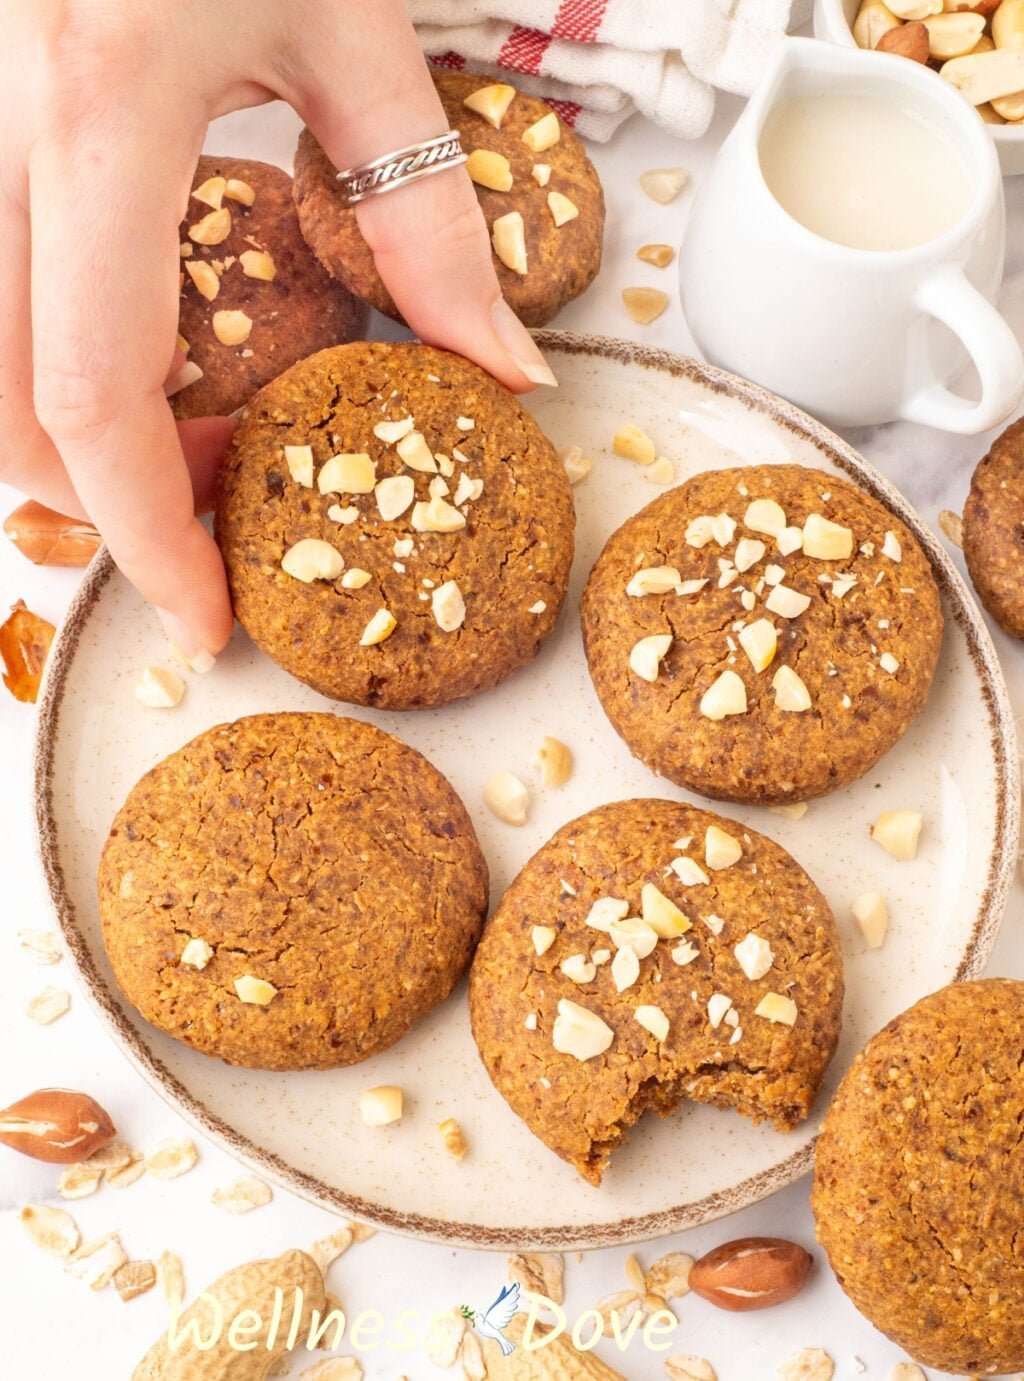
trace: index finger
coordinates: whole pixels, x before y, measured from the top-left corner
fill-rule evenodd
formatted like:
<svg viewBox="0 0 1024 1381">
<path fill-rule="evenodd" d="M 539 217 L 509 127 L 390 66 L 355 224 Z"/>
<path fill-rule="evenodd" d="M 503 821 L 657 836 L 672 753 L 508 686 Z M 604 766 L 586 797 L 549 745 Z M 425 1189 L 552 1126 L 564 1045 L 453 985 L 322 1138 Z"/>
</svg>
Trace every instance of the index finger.
<svg viewBox="0 0 1024 1381">
<path fill-rule="evenodd" d="M 227 642 L 233 623 L 224 570 L 216 544 L 194 516 L 192 487 L 174 422 L 163 393 L 169 346 L 176 334 L 179 261 L 177 229 L 195 157 L 179 127 L 169 128 L 155 112 L 133 110 L 130 129 L 111 130 L 94 117 L 67 140 L 43 139 L 31 152 L 29 175 L 32 240 L 32 305 L 34 394 L 37 417 L 60 452 L 76 490 L 123 572 L 159 611 L 185 655 L 205 662 Z M 168 169 L 168 149 L 180 148 L 179 167 Z"/>
</svg>

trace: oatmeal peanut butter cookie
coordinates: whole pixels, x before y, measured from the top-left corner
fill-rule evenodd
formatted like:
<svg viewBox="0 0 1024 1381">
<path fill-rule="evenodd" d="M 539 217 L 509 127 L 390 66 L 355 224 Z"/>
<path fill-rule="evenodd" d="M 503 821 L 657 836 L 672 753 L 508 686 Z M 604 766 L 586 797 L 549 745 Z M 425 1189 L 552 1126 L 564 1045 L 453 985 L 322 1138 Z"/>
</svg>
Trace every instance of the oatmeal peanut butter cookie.
<svg viewBox="0 0 1024 1381">
<path fill-rule="evenodd" d="M 968 570 L 981 602 L 1006 632 L 1017 638 L 1024 638 L 1024 419 L 1018 419 L 999 436 L 974 471 L 969 495 L 963 512 L 962 543 Z"/>
<path fill-rule="evenodd" d="M 547 103 L 485 77 L 461 72 L 434 72 L 433 77 L 451 128 L 458 130 L 492 242 L 495 266 L 505 299 L 525 324 L 540 327 L 589 286 L 600 268 L 605 206 L 600 182 L 580 140 Z M 389 316 L 402 319 L 376 269 L 371 251 L 358 228 L 355 208 L 348 207 L 333 165 L 308 129 L 302 132 L 296 154 L 294 195 L 303 234 L 325 267 L 356 295 Z"/>
<path fill-rule="evenodd" d="M 280 713 L 251 716 L 207 731 L 157 765 L 133 788 L 114 822 L 99 865 L 99 891 L 103 938 L 118 985 L 148 1022 L 196 1049 L 246 1067 L 274 1069 L 326 1068 L 356 1063 L 390 1046 L 449 993 L 468 963 L 487 907 L 487 869 L 467 813 L 446 779 L 417 752 L 370 725 L 325 714 Z"/>
<path fill-rule="evenodd" d="M 563 827 L 520 871 L 485 930 L 471 969 L 470 1011 L 474 1036 L 487 1071 L 502 1096 L 540 1139 L 593 1184 L 598 1184 L 614 1150 L 647 1108 L 666 1116 L 685 1100 L 715 1104 L 789 1130 L 807 1116 L 838 1039 L 843 995 L 842 961 L 836 928 L 827 902 L 798 864 L 780 846 L 734 822 L 683 803 L 642 799 L 601 806 Z"/>
<path fill-rule="evenodd" d="M 225 560 L 236 615 L 256 643 L 286 670 L 332 698 L 393 709 L 435 706 L 491 688 L 534 657 L 554 626 L 565 594 L 572 560 L 574 516 L 568 480 L 553 448 L 520 403 L 486 373 L 460 357 L 424 345 L 372 342 L 337 347 L 302 361 L 261 391 L 246 409 L 221 473 L 215 532 Z"/>
<path fill-rule="evenodd" d="M 923 999 L 880 1031 L 856 1058 L 830 1106 L 817 1149 L 812 1200 L 818 1236 L 844 1291 L 871 1322 L 925 1366 L 959 1374 L 1017 1373 L 1024 1370 L 1024 1248 L 1020 1207 L 1024 1199 L 1024 983 L 1004 978 L 951 985 Z"/>
<path fill-rule="evenodd" d="M 927 699 L 941 643 L 942 617 L 938 591 L 928 560 L 906 527 L 874 498 L 833 475 L 797 465 L 763 465 L 701 473 L 654 500 L 613 534 L 591 572 L 583 598 L 583 633 L 591 676 L 605 712 L 634 754 L 660 775 L 709 797 L 766 803 L 798 802 L 827 793 L 861 776 L 900 738 Z"/>
<path fill-rule="evenodd" d="M 360 337 L 366 327 L 366 307 L 326 273 L 302 238 L 291 194 L 291 178 L 283 170 L 264 162 L 203 156 L 199 160 L 185 218 L 180 227 L 181 260 L 180 345 L 187 348 L 187 365 L 170 400 L 176 418 L 231 414 L 258 389 L 297 360 L 327 346 Z"/>
</svg>

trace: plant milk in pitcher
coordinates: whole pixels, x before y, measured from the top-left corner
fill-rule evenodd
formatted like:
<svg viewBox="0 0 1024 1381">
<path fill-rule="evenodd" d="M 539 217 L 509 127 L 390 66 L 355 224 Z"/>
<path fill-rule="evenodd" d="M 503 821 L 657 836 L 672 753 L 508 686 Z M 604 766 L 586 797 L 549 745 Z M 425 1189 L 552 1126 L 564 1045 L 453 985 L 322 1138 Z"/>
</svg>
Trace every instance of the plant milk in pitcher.
<svg viewBox="0 0 1024 1381">
<path fill-rule="evenodd" d="M 972 198 L 972 186 L 953 147 L 921 117 L 902 108 L 895 101 L 843 93 L 824 93 L 783 100 L 767 119 L 758 146 L 762 174 L 771 193 L 786 212 L 808 230 L 836 244 L 863 250 L 899 250 L 921 245 L 942 236 L 965 216 Z"/>
</svg>

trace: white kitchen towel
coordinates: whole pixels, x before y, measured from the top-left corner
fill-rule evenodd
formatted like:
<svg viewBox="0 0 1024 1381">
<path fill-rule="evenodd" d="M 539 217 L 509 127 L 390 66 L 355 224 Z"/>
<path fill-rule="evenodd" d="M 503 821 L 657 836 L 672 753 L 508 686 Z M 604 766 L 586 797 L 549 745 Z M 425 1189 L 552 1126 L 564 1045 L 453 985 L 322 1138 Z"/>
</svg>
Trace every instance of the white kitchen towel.
<svg viewBox="0 0 1024 1381">
<path fill-rule="evenodd" d="M 588 137 L 604 141 L 635 110 L 682 138 L 699 138 L 711 121 L 715 88 L 746 95 L 754 88 L 769 52 L 789 26 L 806 20 L 807 0 L 406 0 L 426 55 L 436 66 L 512 75 L 518 87 L 549 99 L 567 121 Z"/>
</svg>

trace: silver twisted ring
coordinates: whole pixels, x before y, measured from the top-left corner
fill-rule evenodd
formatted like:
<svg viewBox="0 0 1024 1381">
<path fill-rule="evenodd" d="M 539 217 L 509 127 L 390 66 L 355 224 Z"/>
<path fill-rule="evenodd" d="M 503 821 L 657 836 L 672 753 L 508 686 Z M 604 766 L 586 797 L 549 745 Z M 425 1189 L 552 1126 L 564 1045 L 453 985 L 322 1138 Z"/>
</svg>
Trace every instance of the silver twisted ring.
<svg viewBox="0 0 1024 1381">
<path fill-rule="evenodd" d="M 358 166 L 337 172 L 349 205 L 355 204 L 371 196 L 384 193 L 422 178 L 466 162 L 468 157 L 462 150 L 458 131 L 451 130 L 424 141 L 404 147 Z"/>
</svg>

